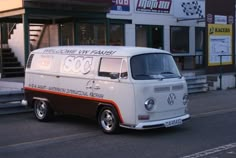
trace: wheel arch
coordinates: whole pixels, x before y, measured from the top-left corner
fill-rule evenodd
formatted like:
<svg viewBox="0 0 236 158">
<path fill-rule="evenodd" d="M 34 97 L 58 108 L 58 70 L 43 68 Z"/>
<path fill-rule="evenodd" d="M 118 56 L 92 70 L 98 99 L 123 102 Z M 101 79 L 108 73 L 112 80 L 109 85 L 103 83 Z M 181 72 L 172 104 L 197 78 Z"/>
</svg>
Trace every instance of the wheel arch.
<svg viewBox="0 0 236 158">
<path fill-rule="evenodd" d="M 116 104 L 106 103 L 99 103 L 96 111 L 96 119 L 98 119 L 98 117 L 100 110 L 104 107 L 109 107 L 113 109 L 116 113 L 118 117 L 120 123 L 123 123 L 124 122 L 121 114 L 119 108 Z"/>
</svg>

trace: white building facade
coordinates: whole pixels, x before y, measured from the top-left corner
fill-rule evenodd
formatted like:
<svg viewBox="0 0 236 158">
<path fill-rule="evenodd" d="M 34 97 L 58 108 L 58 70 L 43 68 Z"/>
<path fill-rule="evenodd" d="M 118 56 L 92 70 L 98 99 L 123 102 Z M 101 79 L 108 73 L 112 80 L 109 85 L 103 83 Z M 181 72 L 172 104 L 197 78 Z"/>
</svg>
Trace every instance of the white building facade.
<svg viewBox="0 0 236 158">
<path fill-rule="evenodd" d="M 190 70 L 202 67 L 204 67 L 205 62 L 204 60 L 205 56 L 204 52 L 205 42 L 205 1 L 203 0 L 193 1 L 195 0 L 114 0 L 115 6 L 113 6 L 109 14 L 106 16 L 111 19 L 128 19 L 133 22 L 130 24 L 125 24 L 125 45 L 130 46 L 141 46 L 159 48 L 170 51 L 175 57 L 180 69 L 186 70 Z"/>
</svg>

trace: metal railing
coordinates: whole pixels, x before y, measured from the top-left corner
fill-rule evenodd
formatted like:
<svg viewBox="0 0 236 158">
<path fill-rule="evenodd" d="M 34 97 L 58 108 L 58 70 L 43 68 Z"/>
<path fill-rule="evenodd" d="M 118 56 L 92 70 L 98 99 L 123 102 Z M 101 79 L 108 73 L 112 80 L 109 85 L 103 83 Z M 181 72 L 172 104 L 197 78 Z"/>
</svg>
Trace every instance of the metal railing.
<svg viewBox="0 0 236 158">
<path fill-rule="evenodd" d="M 13 32 L 16 27 L 16 23 L 12 24 L 8 24 L 8 28 L 7 26 L 8 30 L 8 38 L 9 40 L 12 33 L 13 35 Z"/>
</svg>

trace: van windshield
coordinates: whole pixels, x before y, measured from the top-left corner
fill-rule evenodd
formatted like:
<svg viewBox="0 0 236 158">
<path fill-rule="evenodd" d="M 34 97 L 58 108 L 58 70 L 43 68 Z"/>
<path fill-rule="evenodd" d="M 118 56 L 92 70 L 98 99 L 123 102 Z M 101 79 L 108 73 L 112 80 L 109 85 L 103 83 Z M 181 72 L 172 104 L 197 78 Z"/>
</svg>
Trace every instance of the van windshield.
<svg viewBox="0 0 236 158">
<path fill-rule="evenodd" d="M 176 78 L 181 76 L 180 74 L 173 58 L 170 54 L 158 53 L 152 53 L 148 54 L 144 54 L 135 56 L 131 58 L 131 70 L 133 79 L 138 80 L 146 80 L 159 79 L 172 78 Z"/>
</svg>

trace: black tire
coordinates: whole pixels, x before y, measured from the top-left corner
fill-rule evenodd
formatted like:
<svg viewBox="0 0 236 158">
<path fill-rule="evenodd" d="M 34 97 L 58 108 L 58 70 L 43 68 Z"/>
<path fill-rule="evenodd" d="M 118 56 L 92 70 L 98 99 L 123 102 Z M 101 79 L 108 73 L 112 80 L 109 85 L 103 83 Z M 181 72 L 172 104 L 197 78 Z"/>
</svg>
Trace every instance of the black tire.
<svg viewBox="0 0 236 158">
<path fill-rule="evenodd" d="M 35 100 L 34 103 L 34 112 L 35 116 L 37 119 L 38 120 L 44 122 L 50 121 L 53 117 L 54 114 L 52 109 L 50 107 L 48 103 L 48 102 L 41 100 Z"/>
<path fill-rule="evenodd" d="M 120 130 L 119 121 L 120 123 L 119 118 L 116 111 L 111 107 L 107 106 L 104 107 L 100 109 L 102 110 L 99 111 L 98 118 L 98 123 L 103 132 L 107 134 L 111 134 L 118 133 Z"/>
</svg>

